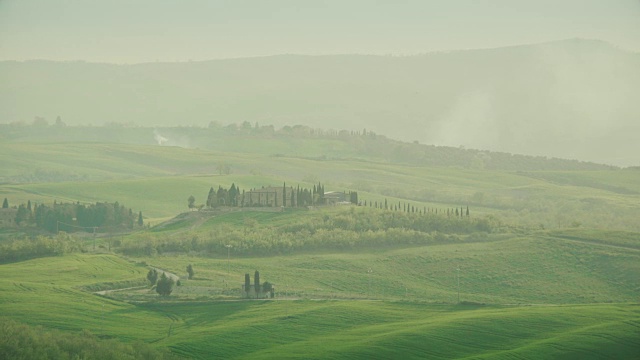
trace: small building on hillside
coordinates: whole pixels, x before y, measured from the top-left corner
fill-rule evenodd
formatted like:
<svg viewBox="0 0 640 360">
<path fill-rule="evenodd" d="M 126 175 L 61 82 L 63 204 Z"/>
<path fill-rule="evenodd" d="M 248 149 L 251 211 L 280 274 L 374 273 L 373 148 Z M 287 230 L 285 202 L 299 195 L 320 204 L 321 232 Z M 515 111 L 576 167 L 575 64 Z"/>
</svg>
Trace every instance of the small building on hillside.
<svg viewBox="0 0 640 360">
<path fill-rule="evenodd" d="M 343 203 L 349 203 L 349 195 L 344 192 L 332 191 L 330 192 L 325 192 L 324 195 L 325 204 L 328 205 L 337 205 Z"/>
<path fill-rule="evenodd" d="M 16 222 L 15 222 L 18 210 L 15 208 L 0 208 L 0 226 L 3 227 L 9 227 L 16 226 Z"/>
<path fill-rule="evenodd" d="M 297 201 L 295 189 L 291 186 L 285 187 L 282 186 L 278 187 L 266 187 L 250 190 L 245 192 L 242 198 L 242 206 L 247 207 L 261 206 L 272 207 L 294 207 Z"/>
</svg>

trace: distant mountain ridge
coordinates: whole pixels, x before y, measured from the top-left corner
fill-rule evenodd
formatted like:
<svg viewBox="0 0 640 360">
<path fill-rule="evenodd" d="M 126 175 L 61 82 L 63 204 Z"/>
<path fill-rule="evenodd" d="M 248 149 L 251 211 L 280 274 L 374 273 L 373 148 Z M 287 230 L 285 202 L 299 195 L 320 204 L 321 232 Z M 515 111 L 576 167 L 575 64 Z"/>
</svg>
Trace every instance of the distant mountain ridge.
<svg viewBox="0 0 640 360">
<path fill-rule="evenodd" d="M 0 61 L 0 122 L 24 121 L 30 124 L 36 116 L 44 117 L 51 123 L 58 114 L 68 124 L 132 123 L 142 126 L 206 125 L 213 121 L 222 124 L 247 121 L 278 126 L 301 124 L 315 128 L 368 129 L 393 138 L 426 143 L 575 159 L 625 166 L 640 164 L 640 104 L 632 98 L 640 91 L 640 55 L 623 51 L 601 41 L 573 39 L 557 42 L 477 50 L 467 50 L 402 57 L 355 55 L 304 56 L 294 55 L 178 63 L 151 63 L 124 65 L 48 61 Z"/>
</svg>

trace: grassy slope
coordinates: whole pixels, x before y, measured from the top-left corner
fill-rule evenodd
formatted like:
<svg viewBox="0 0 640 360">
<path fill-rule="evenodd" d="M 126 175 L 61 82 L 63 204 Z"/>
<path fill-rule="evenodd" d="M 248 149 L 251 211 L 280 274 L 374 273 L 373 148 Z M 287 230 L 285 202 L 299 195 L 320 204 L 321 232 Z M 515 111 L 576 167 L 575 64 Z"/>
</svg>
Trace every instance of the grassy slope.
<svg viewBox="0 0 640 360">
<path fill-rule="evenodd" d="M 68 330 L 89 329 L 94 333 L 128 340 L 141 339 L 190 357 L 207 358 L 361 358 L 381 357 L 434 358 L 462 358 L 470 356 L 493 359 L 520 357 L 531 358 L 569 357 L 582 358 L 635 358 L 640 352 L 640 310 L 637 306 L 619 304 L 599 305 L 529 306 L 524 307 L 435 305 L 421 302 L 403 301 L 321 301 L 159 302 L 136 306 L 103 298 L 76 290 L 77 286 L 112 280 L 127 280 L 144 276 L 145 268 L 110 255 L 73 255 L 64 257 L 40 259 L 0 266 L 3 276 L 0 282 L 0 313 L 20 321 Z M 297 261 L 297 266 L 287 270 L 291 275 L 305 278 L 316 277 L 315 286 L 328 274 L 327 259 L 332 260 L 331 268 L 341 263 L 349 278 L 354 279 L 348 268 L 354 262 L 359 266 L 358 256 L 327 255 L 271 259 L 261 259 L 250 265 L 279 264 L 261 272 L 270 280 L 280 269 L 289 268 Z M 399 252 L 363 255 L 367 262 L 383 263 Z M 188 283 L 203 281 L 212 273 L 203 264 L 208 260 L 200 259 L 196 266 L 200 279 Z M 386 275 L 392 283 L 394 274 L 376 273 L 376 284 L 384 283 L 381 278 Z M 173 262 L 167 258 L 156 258 L 156 263 Z M 430 283 L 425 280 L 423 289 L 428 289 Z M 234 271 L 240 265 L 234 259 Z M 216 261 L 207 261 L 214 268 Z"/>
<path fill-rule="evenodd" d="M 260 154 L 210 152 L 172 147 L 80 143 L 48 144 L 10 143 L 0 145 L 0 159 L 7 164 L 5 171 L 7 175 L 27 178 L 31 176 L 67 180 L 66 175 L 72 174 L 71 181 L 53 183 L 43 180 L 33 184 L 0 184 L 0 197 L 7 197 L 12 205 L 30 201 L 118 201 L 153 218 L 167 218 L 186 208 L 186 199 L 193 194 L 198 203 L 203 203 L 209 187 L 221 185 L 227 187 L 233 182 L 245 189 L 267 185 L 279 185 L 285 181 L 289 184 L 307 186 L 321 180 L 328 190 L 357 190 L 364 201 L 413 201 L 416 205 L 441 208 L 470 204 L 476 213 L 496 213 L 514 223 L 543 224 L 547 227 L 565 227 L 579 222 L 590 227 L 640 230 L 636 220 L 640 213 L 637 204 L 640 197 L 640 172 L 624 171 L 526 172 L 489 171 L 436 167 L 419 167 L 357 160 L 323 161 L 272 156 Z M 216 175 L 217 164 L 223 162 L 233 165 L 231 175 Z"/>
<path fill-rule="evenodd" d="M 135 306 L 99 297 L 79 290 L 78 286 L 106 282 L 125 280 L 137 280 L 146 275 L 146 267 L 137 266 L 111 255 L 74 255 L 64 257 L 44 258 L 0 266 L 2 277 L 0 281 L 0 313 L 22 322 L 69 330 L 87 329 L 97 334 L 108 334 L 130 340 L 137 339 L 152 341 L 163 336 L 172 321 L 164 315 L 139 309 Z"/>
<path fill-rule="evenodd" d="M 456 269 L 460 268 L 460 282 L 461 300 L 466 301 L 507 304 L 524 303 L 539 303 L 543 304 L 617 302 L 637 301 L 640 297 L 640 290 L 635 280 L 640 272 L 640 250 L 627 247 L 625 243 L 638 243 L 637 234 L 630 234 L 622 241 L 602 244 L 581 240 L 561 238 L 541 233 L 519 237 L 493 236 L 481 242 L 439 245 L 401 249 L 375 249 L 337 254 L 303 254 L 292 256 L 257 258 L 238 258 L 231 251 L 231 261 L 227 261 L 225 251 L 216 259 L 182 256 L 162 256 L 145 259 L 150 263 L 185 276 L 185 268 L 190 262 L 196 268 L 198 281 L 187 282 L 179 291 L 190 297 L 198 297 L 198 287 L 224 288 L 223 280 L 238 288 L 244 279 L 243 274 L 250 273 L 257 269 L 261 271 L 263 281 L 274 283 L 280 296 L 287 292 L 303 297 L 367 298 L 425 300 L 431 302 L 457 302 L 457 276 Z M 607 233 L 602 233 L 600 239 L 606 238 Z M 373 271 L 371 275 L 366 274 L 370 267 Z M 195 234 L 187 232 L 188 239 Z"/>
<path fill-rule="evenodd" d="M 0 265 L 0 313 L 24 322 L 71 330 L 85 329 L 126 340 L 141 339 L 191 356 L 271 358 L 275 356 L 369 358 L 373 357 L 440 357 L 534 358 L 599 356 L 637 358 L 640 352 L 638 307 L 633 305 L 581 305 L 516 307 L 458 307 L 433 304 L 456 302 L 456 268 L 460 267 L 461 300 L 503 304 L 520 303 L 552 304 L 557 303 L 638 302 L 638 239 L 635 233 L 583 230 L 546 232 L 511 238 L 491 238 L 485 242 L 338 254 L 317 254 L 264 258 L 231 258 L 231 276 L 226 276 L 226 253 L 215 259 L 188 257 L 158 257 L 145 260 L 154 265 L 183 274 L 187 263 L 194 263 L 197 279 L 176 290 L 176 296 L 199 297 L 198 286 L 222 288 L 222 279 L 237 287 L 245 273 L 260 269 L 264 280 L 275 283 L 280 296 L 284 287 L 289 296 L 309 298 L 328 295 L 338 298 L 381 298 L 395 302 L 361 301 L 309 301 L 151 304 L 140 307 L 80 292 L 79 287 L 104 282 L 135 280 L 143 277 L 147 269 L 108 255 L 77 255 Z M 28 200 L 117 201 L 153 217 L 171 216 L 186 206 L 186 198 L 193 193 L 201 203 L 209 187 L 235 182 L 243 188 L 301 180 L 301 184 L 320 180 L 330 188 L 359 190 L 363 198 L 417 199 L 427 206 L 449 206 L 470 200 L 475 212 L 494 212 L 518 221 L 524 212 L 537 213 L 542 221 L 559 216 L 565 225 L 577 217 L 595 227 L 604 216 L 608 227 L 624 227 L 635 218 L 640 183 L 637 172 L 623 171 L 518 173 L 437 168 L 423 168 L 362 161 L 319 161 L 261 155 L 216 153 L 186 149 L 104 144 L 0 144 L 0 158 L 10 176 L 20 176 L 41 169 L 45 176 L 62 176 L 68 172 L 78 175 L 75 182 L 0 185 L 0 195 L 14 204 Z M 291 221 L 279 214 L 249 214 L 263 225 Z M 202 237 L 220 221 L 241 224 L 245 215 L 205 222 L 199 230 Z M 234 175 L 211 176 L 220 160 L 233 164 Z M 183 234 L 192 224 L 187 222 L 159 232 L 159 237 Z M 591 217 L 578 214 L 585 209 L 596 214 Z"/>
<path fill-rule="evenodd" d="M 358 358 L 384 357 L 435 358 L 470 357 L 493 358 L 585 358 L 634 358 L 640 351 L 640 311 L 636 305 L 596 304 L 604 302 L 625 303 L 638 301 L 640 294 L 636 279 L 640 271 L 640 250 L 634 249 L 638 240 L 634 233 L 564 230 L 516 237 L 492 236 L 482 242 L 439 245 L 401 249 L 374 249 L 360 253 L 310 254 L 256 258 L 213 258 L 181 256 L 162 256 L 144 259 L 147 263 L 185 276 L 186 264 L 193 263 L 197 276 L 174 291 L 173 299 L 193 299 L 189 302 L 154 302 L 138 305 L 103 298 L 80 291 L 79 287 L 106 282 L 136 280 L 144 277 L 147 267 L 109 255 L 79 254 L 0 265 L 0 313 L 20 321 L 68 330 L 88 329 L 97 334 L 126 340 L 141 339 L 190 357 L 217 358 L 271 358 L 275 357 Z M 292 299 L 334 298 L 338 301 L 291 300 L 270 302 L 214 302 L 207 300 L 211 291 L 239 287 L 245 272 L 251 273 L 259 268 L 263 281 L 274 282 L 278 298 Z M 200 225 L 204 232 L 222 222 L 239 225 L 249 215 L 261 225 L 285 224 L 309 213 L 256 213 L 220 215 Z M 438 305 L 457 302 L 456 270 L 460 267 L 461 300 L 504 305 L 476 306 Z M 179 234 L 194 225 L 186 220 L 176 227 L 162 230 L 157 235 Z M 515 303 L 548 304 L 529 306 L 506 306 Z"/>
<path fill-rule="evenodd" d="M 468 357 L 493 359 L 516 358 L 633 358 L 639 354 L 640 345 L 638 341 L 640 313 L 636 306 L 621 305 L 511 308 L 492 307 L 484 308 L 441 306 L 429 306 L 405 303 L 347 302 L 282 302 L 257 304 L 244 303 L 209 306 L 171 306 L 161 308 L 184 319 L 184 325 L 176 329 L 174 336 L 166 341 L 174 351 L 192 356 L 215 358 L 390 358 L 463 358 Z"/>
</svg>

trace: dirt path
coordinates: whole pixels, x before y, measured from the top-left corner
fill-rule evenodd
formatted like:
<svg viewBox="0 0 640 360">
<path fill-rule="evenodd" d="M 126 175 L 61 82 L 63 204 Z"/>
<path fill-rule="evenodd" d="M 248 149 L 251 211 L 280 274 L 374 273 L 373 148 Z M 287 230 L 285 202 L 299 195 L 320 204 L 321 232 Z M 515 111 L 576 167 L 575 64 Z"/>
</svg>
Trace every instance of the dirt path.
<svg viewBox="0 0 640 360">
<path fill-rule="evenodd" d="M 138 286 L 134 287 L 130 287 L 117 289 L 105 290 L 94 292 L 92 293 L 98 295 L 105 296 L 111 293 L 116 292 L 130 290 L 135 290 L 149 288 L 146 286 Z"/>
<path fill-rule="evenodd" d="M 136 290 L 148 288 L 147 286 L 136 286 L 134 287 L 120 288 L 116 289 L 104 290 L 93 292 L 93 294 L 104 296 L 105 296 L 111 293 L 129 290 Z M 162 275 L 159 273 L 165 273 L 167 277 L 168 277 L 174 280 L 174 282 L 176 282 L 181 278 L 176 274 L 172 273 L 166 270 L 151 266 L 151 268 L 156 270 L 159 274 L 160 277 Z"/>
<path fill-rule="evenodd" d="M 165 273 L 167 277 L 168 277 L 174 280 L 174 282 L 177 282 L 180 278 L 179 276 L 166 270 L 161 269 L 156 267 L 151 266 L 151 268 L 156 270 L 158 273 L 160 277 L 162 275 L 159 273 Z"/>
</svg>

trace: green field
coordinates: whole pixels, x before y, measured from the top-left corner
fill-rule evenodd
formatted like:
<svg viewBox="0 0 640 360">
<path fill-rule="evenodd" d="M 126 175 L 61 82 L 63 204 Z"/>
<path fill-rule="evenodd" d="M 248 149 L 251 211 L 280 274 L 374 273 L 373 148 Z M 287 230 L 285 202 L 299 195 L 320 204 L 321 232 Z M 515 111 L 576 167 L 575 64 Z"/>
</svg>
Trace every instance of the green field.
<svg viewBox="0 0 640 360">
<path fill-rule="evenodd" d="M 492 170 L 463 166 L 419 165 L 366 154 L 342 141 L 301 139 L 294 142 L 248 137 L 227 140 L 228 149 L 197 149 L 112 142 L 49 141 L 7 141 L 0 144 L 0 160 L 3 165 L 0 193 L 12 206 L 28 202 L 117 202 L 142 213 L 149 228 L 137 228 L 130 233 L 69 234 L 82 247 L 51 258 L 37 246 L 26 260 L 0 264 L 0 327 L 6 319 L 47 331 L 78 334 L 86 330 L 98 336 L 91 341 L 142 342 L 154 348 L 189 358 L 352 358 L 612 359 L 640 359 L 640 206 L 640 171 L 594 168 L 590 170 Z M 440 210 L 470 206 L 471 218 L 450 219 L 440 215 L 403 214 L 367 207 L 288 209 L 278 212 L 233 209 L 187 212 L 187 198 L 191 195 L 202 205 L 210 187 L 237 185 L 241 189 L 284 184 L 310 187 L 321 181 L 326 190 L 357 191 L 361 201 L 401 203 Z M 257 271 L 276 288 L 274 300 L 243 300 L 239 294 L 245 275 Z M 168 298 L 161 298 L 144 280 L 151 267 L 176 274 L 182 281 Z M 26 226 L 0 229 L 1 248 L 11 252 L 45 233 Z M 187 280 L 186 267 L 193 264 L 195 278 Z M 487 227 L 464 227 L 485 220 Z M 332 158 L 319 155 L 332 147 Z M 428 223 L 431 228 L 415 230 L 417 225 Z M 378 229 L 383 220 L 395 225 Z M 231 166 L 228 175 L 220 164 Z"/>
<path fill-rule="evenodd" d="M 417 166 L 379 161 L 372 159 L 322 161 L 296 157 L 274 156 L 270 153 L 227 153 L 185 148 L 104 143 L 17 143 L 0 144 L 0 160 L 4 164 L 5 184 L 0 185 L 0 198 L 6 197 L 13 206 L 30 201 L 51 203 L 55 200 L 71 202 L 117 201 L 142 213 L 155 224 L 186 210 L 187 198 L 193 194 L 198 204 L 204 203 L 210 187 L 228 187 L 233 183 L 243 189 L 270 185 L 278 186 L 284 183 L 308 187 L 319 181 L 326 185 L 326 190 L 358 191 L 362 200 L 411 203 L 420 208 L 425 207 L 442 209 L 469 205 L 476 214 L 496 214 L 510 223 L 549 228 L 582 227 L 639 231 L 640 172 L 625 170 L 555 171 L 521 171 L 475 170 L 453 167 Z M 221 162 L 231 165 L 230 174 L 220 174 L 217 167 Z"/>
<path fill-rule="evenodd" d="M 385 250 L 375 249 L 334 254 L 305 254 L 296 256 L 235 258 L 227 263 L 226 254 L 221 252 L 218 259 L 182 256 L 160 256 L 144 259 L 148 263 L 186 277 L 185 267 L 191 262 L 197 270 L 196 281 L 190 281 L 176 292 L 188 294 L 190 286 L 200 287 L 223 288 L 225 280 L 238 289 L 244 278 L 242 274 L 260 270 L 264 280 L 275 284 L 278 294 L 282 295 L 287 287 L 289 293 L 304 298 L 372 298 L 390 300 L 411 300 L 435 303 L 457 303 L 457 278 L 460 277 L 460 300 L 493 304 L 556 304 L 622 302 L 636 302 L 640 297 L 637 276 L 640 272 L 640 250 L 621 247 L 562 240 L 545 236 L 530 236 L 483 242 L 441 245 Z M 231 275 L 225 274 L 229 266 Z"/>
<path fill-rule="evenodd" d="M 633 304 L 639 295 L 636 278 L 615 276 L 621 271 L 638 275 L 638 253 L 627 253 L 610 246 L 589 244 L 574 246 L 568 242 L 551 248 L 540 241 L 511 240 L 477 244 L 436 246 L 358 254 L 305 255 L 269 258 L 230 259 L 230 275 L 226 274 L 227 260 L 183 257 L 157 257 L 143 260 L 155 266 L 184 275 L 185 264 L 192 263 L 196 270 L 195 280 L 186 280 L 169 299 L 160 301 L 147 290 L 134 289 L 113 293 L 113 298 L 104 298 L 81 290 L 88 286 L 143 278 L 147 268 L 142 261 L 129 262 L 112 255 L 72 255 L 1 265 L 0 313 L 25 323 L 72 331 L 87 329 L 98 335 L 127 341 L 142 340 L 184 356 L 200 358 L 385 358 L 401 356 L 412 358 L 462 358 L 470 356 L 485 358 L 612 358 L 635 358 L 640 352 L 640 308 Z M 244 274 L 256 268 L 260 269 L 264 280 L 276 284 L 276 300 L 239 301 L 225 293 L 226 287 L 238 289 Z M 461 267 L 461 301 L 471 304 L 484 302 L 488 305 L 454 305 L 457 301 L 455 265 Z M 582 262 L 582 256 L 591 256 L 592 268 Z M 544 262 L 544 266 L 530 273 L 537 262 Z M 558 258 L 542 260 L 555 253 Z M 375 270 L 367 274 L 367 265 Z"/>
</svg>

